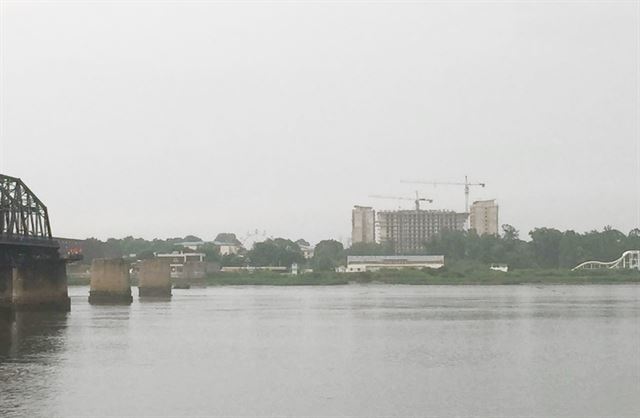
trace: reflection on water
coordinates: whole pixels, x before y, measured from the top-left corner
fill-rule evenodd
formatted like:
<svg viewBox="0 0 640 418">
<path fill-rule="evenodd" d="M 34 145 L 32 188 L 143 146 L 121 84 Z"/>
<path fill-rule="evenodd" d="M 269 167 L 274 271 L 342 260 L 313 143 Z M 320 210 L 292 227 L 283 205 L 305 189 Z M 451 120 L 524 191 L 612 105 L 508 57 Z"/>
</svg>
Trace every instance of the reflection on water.
<svg viewBox="0 0 640 418">
<path fill-rule="evenodd" d="M 12 331 L 13 313 L 0 307 L 0 361 L 8 356 L 10 352 L 12 339 L 11 335 Z"/>
<path fill-rule="evenodd" d="M 640 416 L 640 286 L 624 286 L 415 286 L 239 287 L 175 290 L 172 300 L 135 301 L 131 306 L 92 306 L 87 303 L 88 288 L 71 288 L 72 310 L 70 314 L 18 314 L 14 322 L 0 325 L 0 416 L 384 416 L 552 416 L 557 417 Z"/>
<path fill-rule="evenodd" d="M 66 325 L 68 313 L 62 312 L 14 312 L 3 316 L 0 320 L 0 335 L 4 338 L 0 339 L 0 362 L 6 362 L 27 360 L 37 357 L 45 357 L 54 352 L 63 348 L 64 340 L 63 336 Z"/>
<path fill-rule="evenodd" d="M 38 414 L 44 415 L 44 407 L 50 394 L 49 387 L 55 383 L 55 378 L 58 371 L 59 356 L 65 349 L 65 330 L 68 313 L 22 312 L 17 312 L 10 315 L 4 315 L 0 322 L 0 416 L 6 417 L 13 416 L 19 417 L 28 416 L 33 412 L 29 404 L 33 402 L 39 403 Z"/>
</svg>

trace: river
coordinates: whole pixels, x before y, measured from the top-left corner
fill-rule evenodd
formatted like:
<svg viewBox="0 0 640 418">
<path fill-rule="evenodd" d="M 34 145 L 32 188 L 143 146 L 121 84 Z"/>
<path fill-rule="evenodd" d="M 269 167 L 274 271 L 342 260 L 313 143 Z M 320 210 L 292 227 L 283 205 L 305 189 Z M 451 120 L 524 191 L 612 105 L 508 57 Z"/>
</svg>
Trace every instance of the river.
<svg viewBox="0 0 640 418">
<path fill-rule="evenodd" d="M 135 287 L 132 306 L 92 306 L 87 303 L 88 287 L 71 287 L 72 310 L 69 314 L 19 313 L 13 322 L 0 321 L 0 417 L 196 416 L 389 417 L 640 417 L 640 285 L 530 286 L 424 286 L 354 285 L 329 287 L 227 287 L 175 290 L 171 301 L 139 301 Z"/>
</svg>

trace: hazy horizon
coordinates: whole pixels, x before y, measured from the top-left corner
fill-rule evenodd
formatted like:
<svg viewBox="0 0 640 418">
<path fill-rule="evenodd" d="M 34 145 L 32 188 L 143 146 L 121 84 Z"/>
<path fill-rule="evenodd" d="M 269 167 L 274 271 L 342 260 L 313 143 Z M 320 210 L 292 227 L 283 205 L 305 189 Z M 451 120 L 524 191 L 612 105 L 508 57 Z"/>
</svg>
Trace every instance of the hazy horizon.
<svg viewBox="0 0 640 418">
<path fill-rule="evenodd" d="M 192 234 L 208 240 L 225 231 L 243 236 L 255 228 L 270 235 L 315 242 L 328 238 L 348 240 L 353 204 L 393 210 L 399 202 L 369 198 L 373 194 L 411 197 L 416 190 L 435 201 L 426 208 L 464 210 L 463 187 L 403 185 L 400 180 L 412 179 L 486 182 L 487 188 L 471 188 L 471 200 L 498 199 L 501 224 L 515 225 L 524 239 L 532 228 L 545 226 L 582 232 L 610 225 L 626 233 L 640 225 L 640 3 L 528 3 L 290 3 L 24 2 L 3 1 L 0 11 L 0 173 L 22 178 L 49 208 L 54 235 L 68 237 L 121 237 L 166 238 Z M 414 205 L 404 200 L 403 209 Z"/>
</svg>

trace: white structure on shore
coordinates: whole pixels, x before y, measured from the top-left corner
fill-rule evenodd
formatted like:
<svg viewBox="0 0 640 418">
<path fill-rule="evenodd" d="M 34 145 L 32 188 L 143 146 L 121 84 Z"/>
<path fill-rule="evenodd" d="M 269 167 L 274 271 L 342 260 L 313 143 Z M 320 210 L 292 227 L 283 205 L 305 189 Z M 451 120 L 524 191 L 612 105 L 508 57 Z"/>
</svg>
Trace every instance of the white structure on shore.
<svg viewBox="0 0 640 418">
<path fill-rule="evenodd" d="M 443 255 L 395 255 L 393 256 L 348 256 L 347 261 L 346 272 L 353 272 L 376 271 L 383 269 L 403 269 L 412 268 L 414 269 L 429 268 L 437 269 L 443 267 L 445 262 Z"/>
<path fill-rule="evenodd" d="M 180 251 L 181 252 L 175 251 L 171 253 L 159 253 L 155 254 L 155 257 L 164 261 L 170 265 L 171 278 L 180 278 L 185 275 L 192 276 L 193 274 L 190 270 L 197 270 L 196 276 L 204 276 L 206 269 L 204 261 L 205 255 L 204 253 L 192 253 Z"/>
<path fill-rule="evenodd" d="M 630 250 L 624 252 L 621 257 L 616 260 L 610 262 L 592 261 L 586 261 L 573 268 L 572 271 L 586 269 L 635 269 L 640 270 L 640 250 Z"/>
</svg>

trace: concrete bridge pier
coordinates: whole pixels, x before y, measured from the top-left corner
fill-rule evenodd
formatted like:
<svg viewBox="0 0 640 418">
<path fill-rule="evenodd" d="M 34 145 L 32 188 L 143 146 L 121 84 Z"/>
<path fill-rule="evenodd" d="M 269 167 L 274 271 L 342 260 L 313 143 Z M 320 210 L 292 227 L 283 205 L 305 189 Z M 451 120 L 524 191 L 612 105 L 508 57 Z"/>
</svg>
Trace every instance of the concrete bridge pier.
<svg viewBox="0 0 640 418">
<path fill-rule="evenodd" d="M 70 310 L 70 302 L 67 289 L 66 265 L 63 259 L 34 259 L 18 265 L 5 264 L 0 267 L 0 310 L 25 311 L 36 311 L 41 310 L 66 312 Z"/>
<path fill-rule="evenodd" d="M 122 259 L 94 259 L 91 266 L 91 272 L 89 302 L 93 304 L 129 304 L 133 301 L 131 290 L 129 272 L 129 264 Z"/>
<path fill-rule="evenodd" d="M 70 311 L 70 299 L 68 295 L 66 269 L 66 261 L 59 259 L 44 259 L 40 260 L 32 260 L 24 265 L 19 265 L 13 268 L 12 293 L 12 302 L 14 310 L 20 311 L 25 310 L 29 311 L 36 310 Z"/>
<path fill-rule="evenodd" d="M 204 262 L 196 261 L 187 261 L 183 266 L 182 270 L 174 280 L 174 288 L 189 288 L 192 286 L 205 286 L 206 284 L 205 280 L 206 274 L 206 266 Z"/>
<path fill-rule="evenodd" d="M 171 297 L 171 288 L 170 265 L 163 260 L 160 259 L 142 260 L 138 274 L 139 284 L 139 297 L 162 297 L 166 298 Z"/>
</svg>

